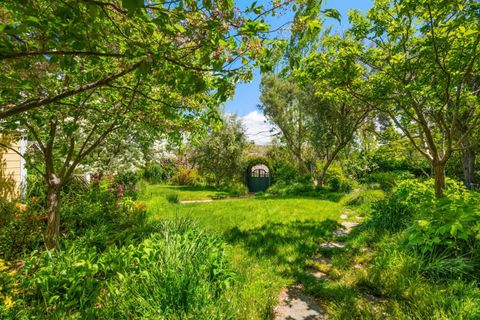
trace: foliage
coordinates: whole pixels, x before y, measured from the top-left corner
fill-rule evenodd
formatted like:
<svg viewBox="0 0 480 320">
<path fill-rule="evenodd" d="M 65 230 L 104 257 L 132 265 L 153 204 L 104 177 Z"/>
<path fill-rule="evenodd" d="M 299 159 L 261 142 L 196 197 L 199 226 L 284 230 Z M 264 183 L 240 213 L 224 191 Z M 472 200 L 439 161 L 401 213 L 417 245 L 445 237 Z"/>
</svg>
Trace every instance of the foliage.
<svg viewBox="0 0 480 320">
<path fill-rule="evenodd" d="M 254 4 L 248 10 L 242 11 L 235 7 L 232 1 L 199 3 L 191 0 L 178 0 L 167 5 L 163 3 L 145 3 L 137 1 L 114 1 L 107 3 L 92 1 L 72 1 L 62 2 L 43 0 L 20 4 L 16 1 L 5 1 L 2 7 L 2 31 L 5 36 L 0 39 L 1 77 L 2 86 L 0 119 L 6 117 L 54 103 L 60 102 L 93 89 L 104 90 L 107 86 L 122 87 L 119 83 L 134 74 L 144 78 L 150 77 L 149 86 L 158 87 L 169 96 L 178 95 L 187 100 L 191 93 L 202 91 L 215 91 L 213 98 L 219 102 L 226 100 L 232 89 L 232 82 L 249 77 L 248 58 L 260 58 L 265 52 L 261 45 L 263 40 L 262 33 L 268 32 L 269 26 L 259 19 L 264 16 L 275 13 L 280 7 L 267 8 Z M 135 87 L 136 81 L 131 79 L 125 85 L 131 88 Z M 232 60 L 241 62 L 234 69 L 230 63 Z M 37 90 L 38 85 L 47 86 L 45 91 Z M 174 116 L 176 110 L 170 110 L 170 116 Z M 153 99 L 157 103 L 166 101 Z"/>
<path fill-rule="evenodd" d="M 191 317 L 208 319 L 216 315 L 225 313 L 227 306 L 223 301 L 222 293 L 231 286 L 234 275 L 225 257 L 225 244 L 219 239 L 199 229 L 190 220 L 180 219 L 176 221 L 159 222 L 147 229 L 143 229 L 144 235 L 139 239 L 132 238 L 119 246 L 111 245 L 103 250 L 90 245 L 89 234 L 71 241 L 62 241 L 62 250 L 38 252 L 34 251 L 23 263 L 14 276 L 14 281 L 21 283 L 21 292 L 9 292 L 13 301 L 13 310 L 19 318 L 39 317 L 44 319 L 69 317 L 78 318 L 119 318 L 127 317 L 133 314 L 142 317 Z M 136 232 L 134 228 L 129 232 Z"/>
<path fill-rule="evenodd" d="M 390 191 L 399 183 L 404 180 L 415 178 L 410 172 L 406 171 L 392 171 L 384 172 L 378 171 L 370 174 L 365 177 L 363 181 L 367 183 L 375 183 L 379 184 L 380 188 L 385 191 Z"/>
<path fill-rule="evenodd" d="M 0 198 L 0 255 L 3 259 L 12 260 L 22 255 L 41 247 L 43 243 L 43 234 L 45 227 L 45 219 L 41 212 L 36 212 L 36 206 L 32 203 L 27 205 L 18 203 L 16 205 L 13 203 Z"/>
<path fill-rule="evenodd" d="M 245 134 L 245 130 L 241 121 L 234 115 L 224 116 L 222 126 L 217 130 L 213 130 L 208 133 L 204 140 L 198 143 L 194 150 L 193 158 L 198 167 L 200 174 L 206 178 L 208 183 L 212 183 L 217 187 L 221 185 L 229 184 L 235 181 L 242 181 L 246 149 L 248 145 Z"/>
<path fill-rule="evenodd" d="M 342 168 L 338 167 L 331 167 L 325 178 L 326 184 L 330 187 L 331 191 L 336 192 L 341 192 L 348 193 L 353 189 L 355 185 L 355 181 L 352 180 L 345 176 L 344 172 L 343 172 Z"/>
<path fill-rule="evenodd" d="M 171 182 L 174 184 L 182 186 L 187 185 L 195 185 L 201 182 L 201 178 L 199 174 L 197 169 L 182 168 L 171 178 Z"/>
<path fill-rule="evenodd" d="M 403 248 L 417 254 L 421 262 L 418 269 L 427 274 L 438 277 L 466 275 L 471 274 L 480 254 L 478 241 L 480 229 L 478 222 L 479 215 L 478 206 L 480 200 L 477 194 L 468 191 L 458 183 L 452 180 L 448 180 L 444 198 L 436 199 L 432 180 L 421 183 L 414 180 L 408 180 L 399 184 L 394 190 L 391 196 L 374 205 L 374 212 L 369 225 L 374 227 L 378 233 L 390 232 L 401 233 L 402 243 Z"/>
<path fill-rule="evenodd" d="M 271 186 L 267 191 L 268 193 L 276 195 L 285 196 L 291 195 L 294 196 L 311 196 L 317 194 L 314 186 L 310 183 L 304 183 L 296 182 L 287 184 L 279 182 Z"/>
<path fill-rule="evenodd" d="M 446 3 L 426 1 L 405 1 L 396 2 L 375 1 L 373 6 L 365 17 L 358 12 L 351 12 L 350 18 L 352 27 L 349 33 L 359 40 L 367 40 L 371 45 L 362 49 L 361 60 L 375 70 L 369 77 L 369 82 L 374 88 L 367 100 L 374 103 L 388 115 L 397 128 L 401 129 L 416 149 L 431 165 L 435 173 L 436 181 L 435 187 L 437 197 L 442 197 L 445 186 L 445 165 L 455 150 L 463 148 L 472 131 L 478 124 L 478 97 L 476 93 L 476 78 L 471 76 L 478 73 L 480 66 L 478 62 L 479 40 L 480 34 L 478 12 L 478 2 L 473 0 L 463 2 L 453 1 Z M 452 101 L 449 97 L 457 97 Z"/>
<path fill-rule="evenodd" d="M 164 182 L 171 178 L 173 176 L 177 169 L 176 168 L 173 164 L 163 165 L 158 164 L 154 163 L 155 164 L 148 164 L 144 170 L 143 176 L 148 182 L 153 183 L 159 183 Z"/>
<path fill-rule="evenodd" d="M 385 193 L 381 190 L 362 189 L 354 190 L 342 199 L 342 203 L 343 203 L 349 206 L 360 206 L 364 205 L 369 206 L 382 200 L 385 198 Z"/>
<path fill-rule="evenodd" d="M 305 112 L 306 105 L 301 103 L 304 93 L 292 79 L 282 79 L 272 74 L 267 74 L 262 77 L 261 90 L 262 91 L 260 99 L 262 103 L 259 107 L 269 121 L 279 128 L 282 134 L 282 139 L 286 147 L 295 160 L 303 175 L 310 171 L 307 165 L 308 160 L 311 160 L 311 156 L 308 152 L 308 145 L 310 132 L 309 127 L 309 122 Z"/>
<path fill-rule="evenodd" d="M 166 195 L 166 198 L 169 203 L 179 203 L 179 195 L 176 193 L 171 193 Z"/>
</svg>

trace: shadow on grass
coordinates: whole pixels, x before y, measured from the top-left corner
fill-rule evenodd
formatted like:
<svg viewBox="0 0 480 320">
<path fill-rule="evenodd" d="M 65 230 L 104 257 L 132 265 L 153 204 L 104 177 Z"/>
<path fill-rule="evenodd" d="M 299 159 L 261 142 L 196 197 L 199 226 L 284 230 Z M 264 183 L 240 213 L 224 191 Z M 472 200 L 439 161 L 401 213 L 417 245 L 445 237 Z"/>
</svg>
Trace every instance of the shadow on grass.
<svg viewBox="0 0 480 320">
<path fill-rule="evenodd" d="M 318 244 L 332 237 L 332 231 L 338 228 L 339 224 L 333 220 L 328 219 L 321 222 L 312 220 L 300 221 L 296 221 L 285 223 L 269 223 L 257 228 L 246 230 L 241 230 L 237 227 L 231 228 L 224 233 L 225 239 L 232 244 L 240 244 L 247 250 L 249 254 L 258 258 L 267 260 L 272 263 L 274 268 L 279 272 L 288 276 L 292 276 L 297 277 L 297 273 L 305 268 L 306 259 L 319 251 Z"/>
</svg>

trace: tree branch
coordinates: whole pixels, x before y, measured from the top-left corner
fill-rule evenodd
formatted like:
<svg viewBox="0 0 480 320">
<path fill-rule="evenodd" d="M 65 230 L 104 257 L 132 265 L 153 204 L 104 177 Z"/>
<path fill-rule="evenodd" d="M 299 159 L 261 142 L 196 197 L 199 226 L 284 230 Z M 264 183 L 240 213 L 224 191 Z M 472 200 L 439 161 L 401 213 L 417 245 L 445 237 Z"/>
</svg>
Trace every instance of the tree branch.
<svg viewBox="0 0 480 320">
<path fill-rule="evenodd" d="M 45 105 L 49 104 L 74 95 L 85 91 L 109 84 L 111 82 L 133 71 L 142 65 L 146 60 L 142 60 L 119 72 L 110 75 L 105 78 L 89 83 L 81 85 L 71 90 L 65 91 L 52 97 L 47 97 L 42 99 L 38 99 L 30 100 L 15 106 L 8 108 L 7 110 L 0 113 L 0 120 L 8 117 L 14 115 Z"/>
</svg>

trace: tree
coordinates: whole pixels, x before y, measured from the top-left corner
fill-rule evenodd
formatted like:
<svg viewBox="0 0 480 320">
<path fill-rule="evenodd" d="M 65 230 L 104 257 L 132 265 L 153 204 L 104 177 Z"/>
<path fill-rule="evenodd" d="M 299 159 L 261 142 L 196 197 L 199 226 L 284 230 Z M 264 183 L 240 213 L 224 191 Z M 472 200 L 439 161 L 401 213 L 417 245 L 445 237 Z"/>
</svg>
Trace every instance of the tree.
<svg viewBox="0 0 480 320">
<path fill-rule="evenodd" d="M 204 140 L 203 138 L 194 149 L 193 158 L 199 169 L 199 172 L 207 177 L 212 177 L 215 185 L 228 184 L 238 179 L 243 173 L 244 159 L 248 144 L 241 121 L 235 115 L 224 115 L 222 125 L 219 130 L 210 130 Z"/>
<path fill-rule="evenodd" d="M 264 53 L 262 42 L 270 27 L 262 20 L 263 16 L 273 13 L 284 4 L 278 3 L 271 8 L 253 5 L 243 12 L 235 8 L 232 0 L 214 1 L 178 0 L 164 2 L 128 0 L 95 1 L 91 0 L 72 0 L 60 1 L 52 0 L 24 1 L 8 0 L 1 3 L 0 12 L 0 119 L 61 101 L 73 96 L 111 85 L 133 73 L 146 74 L 154 70 L 159 76 L 153 80 L 175 86 L 185 85 L 204 88 L 207 82 L 216 84 L 218 101 L 224 101 L 231 93 L 235 81 L 248 79 L 251 74 L 247 67 L 251 60 Z M 54 106 L 60 108 L 60 103 Z"/>
<path fill-rule="evenodd" d="M 366 69 L 357 59 L 361 47 L 355 40 L 339 37 L 324 36 L 321 41 L 316 42 L 321 46 L 312 46 L 312 51 L 303 51 L 304 57 L 297 67 L 283 72 L 284 78 L 279 80 L 274 76 L 266 76 L 262 82 L 261 108 L 265 114 L 275 125 L 279 127 L 290 151 L 294 154 L 305 171 L 309 171 L 304 158 L 308 149 L 310 154 L 310 161 L 314 162 L 318 159 L 323 159 L 318 172 L 311 170 L 317 185 L 322 186 L 329 167 L 339 154 L 353 139 L 357 131 L 364 123 L 372 108 L 353 95 L 346 89 L 347 85 L 363 91 L 369 90 L 364 81 Z"/>
<path fill-rule="evenodd" d="M 260 101 L 263 103 L 257 107 L 263 112 L 267 119 L 280 129 L 284 141 L 287 147 L 296 160 L 303 173 L 308 173 L 311 171 L 307 164 L 307 152 L 310 130 L 307 116 L 304 109 L 305 107 L 301 102 L 303 93 L 292 78 L 282 79 L 273 74 L 267 74 L 262 77 Z"/>
<path fill-rule="evenodd" d="M 363 61 L 374 71 L 369 78 L 376 88 L 372 91 L 376 94 L 367 100 L 374 101 L 395 123 L 405 134 L 413 145 L 431 164 L 435 178 L 435 192 L 437 197 L 442 197 L 445 186 L 445 167 L 453 152 L 465 149 L 465 144 L 469 136 L 479 123 L 480 117 L 479 101 L 471 83 L 480 70 L 480 17 L 478 13 L 480 5 L 477 1 L 471 0 L 461 1 L 397 0 L 392 2 L 376 1 L 366 18 L 357 13 L 351 14 L 352 26 L 351 33 L 361 40 L 366 39 L 370 46 L 362 56 Z"/>
<path fill-rule="evenodd" d="M 323 36 L 320 49 L 309 53 L 302 61 L 300 67 L 293 71 L 292 75 L 301 85 L 304 92 L 302 103 L 311 123 L 311 129 L 310 142 L 318 157 L 324 159 L 317 177 L 317 185 L 323 186 L 328 169 L 339 154 L 343 150 L 351 143 L 359 129 L 363 126 L 372 108 L 350 93 L 347 87 L 366 93 L 369 89 L 364 79 L 367 73 L 365 66 L 357 58 L 361 48 L 359 43 L 350 38 L 337 36 Z"/>
<path fill-rule="evenodd" d="M 0 9 L 0 108 L 1 130 L 8 133 L 19 128 L 27 129 L 32 140 L 36 141 L 37 151 L 31 158 L 48 185 L 48 213 L 47 246 L 52 247 L 59 234 L 61 191 L 79 165 L 89 162 L 89 156 L 101 146 L 107 148 L 109 139 L 122 136 L 131 141 L 136 132 L 147 132 L 152 139 L 161 133 L 188 130 L 197 122 L 216 118 L 216 107 L 232 93 L 236 81 L 250 79 L 250 61 L 263 53 L 262 42 L 269 27 L 261 18 L 281 7 L 281 3 L 266 9 L 252 5 L 244 15 L 234 7 L 232 1 L 202 1 L 184 0 L 161 2 L 128 0 L 96 1 L 87 0 L 75 1 L 71 0 L 61 1 L 45 0 L 21 2 L 11 0 L 2 2 Z"/>
<path fill-rule="evenodd" d="M 28 131 L 30 140 L 35 141 L 35 151 L 28 159 L 31 167 L 36 169 L 46 181 L 48 221 L 46 238 L 48 247 L 54 247 L 60 228 L 61 189 L 68 183 L 78 167 L 90 163 L 93 152 L 113 144 L 116 139 L 139 140 L 138 136 L 142 135 L 144 139 L 156 139 L 162 134 L 171 130 L 179 130 L 180 127 L 187 128 L 192 121 L 192 115 L 196 114 L 200 119 L 200 112 L 209 112 L 217 103 L 209 100 L 210 94 L 202 92 L 196 93 L 192 91 L 192 96 L 185 98 L 175 93 L 168 93 L 168 88 L 152 87 L 150 79 L 136 78 L 136 85 L 132 88 L 124 85 L 77 95 L 64 100 L 60 108 L 27 111 L 20 115 L 11 116 L 2 125 L 2 129 L 7 132 L 20 125 Z M 126 79 L 128 84 L 133 79 Z"/>
</svg>

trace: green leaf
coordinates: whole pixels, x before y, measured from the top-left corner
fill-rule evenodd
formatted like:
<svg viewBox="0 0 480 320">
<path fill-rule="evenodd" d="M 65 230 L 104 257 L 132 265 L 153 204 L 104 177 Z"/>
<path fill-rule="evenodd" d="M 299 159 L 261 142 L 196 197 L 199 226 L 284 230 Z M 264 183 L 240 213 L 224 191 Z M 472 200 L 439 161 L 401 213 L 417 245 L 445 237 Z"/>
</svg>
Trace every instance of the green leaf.
<svg viewBox="0 0 480 320">
<path fill-rule="evenodd" d="M 341 15 L 339 11 L 333 8 L 329 8 L 331 9 L 326 9 L 322 10 L 322 13 L 327 17 L 335 19 L 339 22 L 341 22 Z"/>
<path fill-rule="evenodd" d="M 184 33 L 186 30 L 182 25 L 176 24 L 174 26 L 179 32 Z"/>
<path fill-rule="evenodd" d="M 122 6 L 129 11 L 134 11 L 145 6 L 143 0 L 122 0 Z"/>
</svg>

